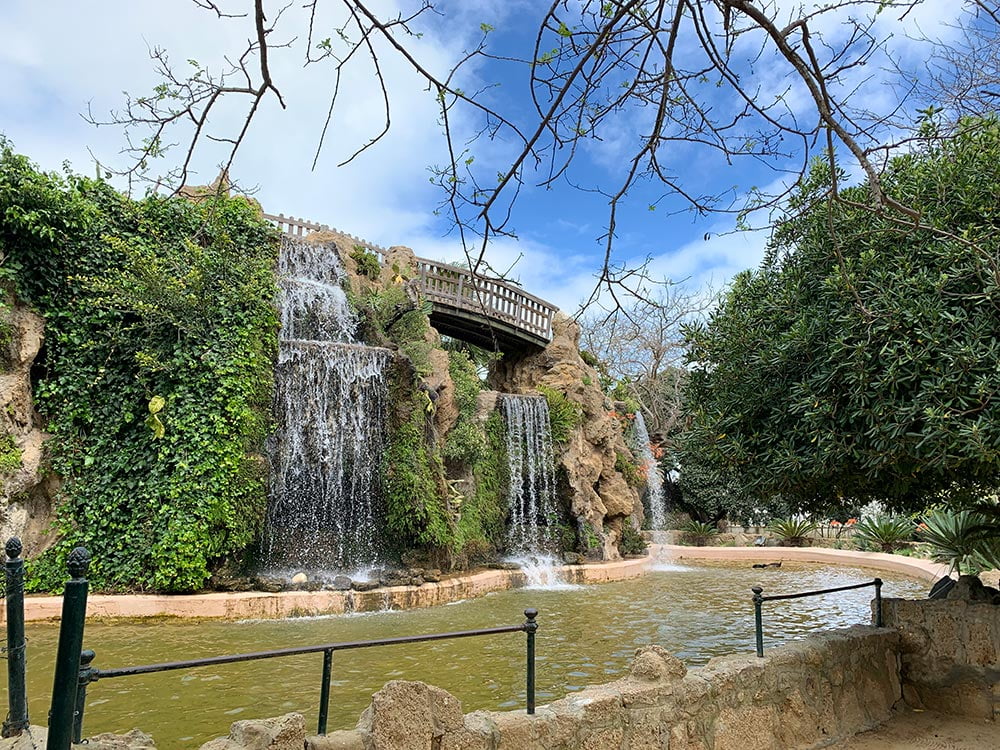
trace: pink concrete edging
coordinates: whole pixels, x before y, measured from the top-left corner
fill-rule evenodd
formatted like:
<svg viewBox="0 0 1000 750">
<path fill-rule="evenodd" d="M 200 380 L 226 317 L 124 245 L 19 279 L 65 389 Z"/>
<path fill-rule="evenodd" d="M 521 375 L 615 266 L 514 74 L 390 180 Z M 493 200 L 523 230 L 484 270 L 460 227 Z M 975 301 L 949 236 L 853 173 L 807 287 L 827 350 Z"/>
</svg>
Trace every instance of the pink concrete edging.
<svg viewBox="0 0 1000 750">
<path fill-rule="evenodd" d="M 673 560 L 692 559 L 729 561 L 738 560 L 771 561 L 791 561 L 829 563 L 869 568 L 900 573 L 922 580 L 933 582 L 949 573 L 948 566 L 927 560 L 892 554 L 823 548 L 797 547 L 697 547 L 677 545 L 649 545 L 653 555 L 660 555 L 661 560 Z"/>
<path fill-rule="evenodd" d="M 254 592 L 215 593 L 183 595 L 90 595 L 86 615 L 95 618 L 140 618 L 165 617 L 220 619 L 277 619 L 300 616 L 334 615 L 390 609 L 408 609 L 435 606 L 526 585 L 524 574 L 517 570 L 486 570 L 469 575 L 450 577 L 438 583 L 383 588 L 365 592 L 351 591 L 292 591 L 276 593 Z M 739 560 L 779 561 L 789 560 L 859 566 L 902 573 L 923 580 L 934 581 L 947 573 L 946 566 L 922 560 L 895 555 L 815 548 L 753 547 L 693 547 L 674 545 L 650 545 L 650 555 L 610 562 L 560 567 L 564 580 L 576 584 L 602 583 L 630 579 L 645 575 L 658 561 L 691 559 L 730 561 Z M 61 616 L 62 597 L 53 596 L 28 596 L 25 600 L 25 620 L 30 621 L 56 620 Z"/>
<path fill-rule="evenodd" d="M 163 617 L 224 619 L 278 619 L 300 616 L 334 615 L 390 609 L 409 609 L 434 606 L 484 595 L 491 592 L 521 587 L 525 584 L 524 574 L 517 570 L 488 570 L 468 575 L 448 578 L 438 583 L 426 583 L 421 586 L 388 587 L 365 592 L 351 591 L 292 591 L 275 593 L 257 592 L 212 593 L 184 595 L 91 595 L 88 599 L 87 616 L 97 618 L 140 618 Z M 629 579 L 646 574 L 651 558 L 644 557 L 603 563 L 561 567 L 564 579 L 571 583 L 598 583 Z M 25 621 L 57 620 L 61 614 L 62 598 L 57 596 L 29 596 L 25 598 Z"/>
</svg>

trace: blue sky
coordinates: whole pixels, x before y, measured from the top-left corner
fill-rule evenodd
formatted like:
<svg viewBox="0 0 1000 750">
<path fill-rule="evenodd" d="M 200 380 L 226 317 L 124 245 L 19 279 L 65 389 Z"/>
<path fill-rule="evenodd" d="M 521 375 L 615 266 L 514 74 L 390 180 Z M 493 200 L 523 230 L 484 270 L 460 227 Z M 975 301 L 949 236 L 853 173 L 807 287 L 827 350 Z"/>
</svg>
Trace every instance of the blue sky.
<svg viewBox="0 0 1000 750">
<path fill-rule="evenodd" d="M 335 165 L 380 128 L 380 96 L 363 65 L 347 78 L 317 170 L 310 169 L 332 86 L 329 68 L 302 68 L 302 10 L 291 6 L 275 34 L 294 45 L 272 52 L 272 69 L 289 106 L 283 112 L 271 98 L 266 101 L 233 168 L 234 178 L 258 188 L 255 196 L 269 212 L 291 214 L 326 223 L 383 245 L 406 245 L 422 256 L 455 261 L 463 255 L 456 239 L 447 235 L 448 221 L 434 214 L 442 195 L 429 181 L 428 166 L 445 161 L 434 99 L 398 59 L 383 58 L 393 101 L 393 128 L 387 138 L 345 168 Z M 217 19 L 188 0 L 103 0 L 98 4 L 66 0 L 7 0 L 0 27 L 5 43 L 0 50 L 0 130 L 24 153 L 46 169 L 57 169 L 67 160 L 77 172 L 94 173 L 92 153 L 106 163 L 119 163 L 123 137 L 119 128 L 95 129 L 80 116 L 89 106 L 99 116 L 121 106 L 124 90 L 141 95 L 157 82 L 147 50 L 163 46 L 180 65 L 189 58 L 217 66 L 223 53 L 239 53 L 250 30 L 245 21 Z M 572 311 L 591 289 L 604 247 L 599 242 L 607 221 L 607 199 L 560 184 L 551 190 L 527 187 L 522 193 L 512 223 L 520 239 L 497 241 L 488 251 L 493 268 L 504 269 L 520 257 L 512 273 L 530 291 Z M 733 218 L 670 213 L 667 205 L 648 210 L 662 190 L 638 189 L 620 216 L 615 262 L 631 265 L 649 256 L 653 274 L 697 286 L 720 285 L 737 271 L 758 264 L 767 236 L 763 233 L 732 233 Z M 544 3 L 525 0 L 444 0 L 442 16 L 427 17 L 422 38 L 411 40 L 415 55 L 432 70 L 444 71 L 478 38 L 480 22 L 495 26 L 491 41 L 498 51 L 522 51 Z M 746 165 L 727 166 L 722 160 L 694 147 L 679 147 L 669 154 L 673 171 L 694 191 L 779 184 L 782 175 Z M 628 146 L 644 126 L 642 113 L 627 113 L 597 141 L 588 144 L 574 168 L 573 179 L 582 185 L 608 185 L 620 176 Z M 911 39 L 919 30 L 931 36 L 948 35 L 947 24 L 959 15 L 957 2 L 926 0 L 901 23 L 892 13 L 882 14 L 876 28 L 905 64 L 921 59 L 927 49 Z M 502 105 L 525 113 L 524 68 L 483 63 L 469 70 L 462 87 L 501 83 L 489 96 Z M 875 64 L 868 69 L 855 98 L 875 108 L 893 103 L 884 72 Z M 510 142 L 480 142 L 474 147 L 478 166 L 495 170 L 512 151 Z M 207 147 L 195 161 L 199 184 L 214 179 L 221 154 Z M 764 65 L 763 87 L 783 86 L 783 71 Z M 225 110 L 215 124 L 221 131 L 239 120 L 239 112 Z M 783 18 L 798 8 L 797 3 L 778 0 L 775 11 Z M 840 34 L 838 17 L 816 24 L 832 36 Z M 789 94 L 791 110 L 808 110 L 799 91 Z M 457 115 L 456 129 L 468 133 L 476 124 L 465 115 Z M 713 107 L 726 107 L 724 96 L 707 93 Z M 339 24 L 332 14 L 319 19 L 328 30 Z M 372 5 L 386 9 L 404 0 L 380 0 Z"/>
</svg>

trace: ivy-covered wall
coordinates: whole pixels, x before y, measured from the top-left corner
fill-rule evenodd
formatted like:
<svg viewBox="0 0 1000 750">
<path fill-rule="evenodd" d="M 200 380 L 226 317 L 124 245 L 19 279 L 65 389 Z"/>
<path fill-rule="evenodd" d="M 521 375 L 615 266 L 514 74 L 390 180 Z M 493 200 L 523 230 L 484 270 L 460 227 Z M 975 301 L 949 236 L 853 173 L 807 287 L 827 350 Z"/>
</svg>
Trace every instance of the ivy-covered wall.
<svg viewBox="0 0 1000 750">
<path fill-rule="evenodd" d="M 133 202 L 99 180 L 41 173 L 4 143 L 0 143 L 0 246 L 3 278 L 46 318 L 45 345 L 35 364 L 35 399 L 51 436 L 51 466 L 63 479 L 57 522 L 61 540 L 31 567 L 29 586 L 34 590 L 54 589 L 64 579 L 64 557 L 73 546 L 85 544 L 93 554 L 91 577 L 97 587 L 109 590 L 189 591 L 202 587 L 216 563 L 243 550 L 257 534 L 266 504 L 266 467 L 261 453 L 269 422 L 277 323 L 274 307 L 277 237 L 252 204 L 240 198 L 209 198 L 197 203 L 153 196 Z"/>
</svg>

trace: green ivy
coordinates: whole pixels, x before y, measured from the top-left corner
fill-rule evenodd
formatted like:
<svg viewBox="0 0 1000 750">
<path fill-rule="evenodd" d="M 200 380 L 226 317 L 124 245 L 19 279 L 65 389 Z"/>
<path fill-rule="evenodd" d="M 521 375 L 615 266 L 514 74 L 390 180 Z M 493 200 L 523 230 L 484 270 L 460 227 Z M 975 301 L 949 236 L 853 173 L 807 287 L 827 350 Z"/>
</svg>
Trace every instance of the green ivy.
<svg viewBox="0 0 1000 750">
<path fill-rule="evenodd" d="M 64 482 L 57 523 L 61 540 L 30 568 L 31 590 L 54 590 L 63 581 L 65 556 L 72 547 L 83 544 L 94 554 L 89 576 L 96 587 L 113 590 L 191 591 L 201 587 L 217 562 L 244 549 L 256 535 L 266 506 L 266 472 L 261 453 L 269 422 L 277 323 L 274 307 L 277 235 L 247 200 L 220 198 L 196 202 L 152 196 L 133 202 L 99 180 L 41 173 L 4 143 L 0 144 L 0 244 L 18 293 L 45 315 L 47 340 L 37 363 L 36 403 L 52 435 L 52 467 Z"/>
<path fill-rule="evenodd" d="M 464 351 L 449 351 L 449 373 L 455 386 L 455 400 L 458 412 L 458 419 L 447 435 L 444 450 L 444 458 L 459 461 L 469 465 L 474 465 L 485 458 L 488 452 L 486 435 L 476 422 L 477 399 L 481 389 L 481 385 L 475 365 Z"/>
</svg>

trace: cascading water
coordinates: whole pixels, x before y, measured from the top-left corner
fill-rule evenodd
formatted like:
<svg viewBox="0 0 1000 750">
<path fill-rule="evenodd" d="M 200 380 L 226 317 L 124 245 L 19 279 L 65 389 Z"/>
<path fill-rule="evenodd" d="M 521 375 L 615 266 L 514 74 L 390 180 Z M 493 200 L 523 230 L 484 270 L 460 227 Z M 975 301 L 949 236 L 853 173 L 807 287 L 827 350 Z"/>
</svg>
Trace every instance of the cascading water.
<svg viewBox="0 0 1000 750">
<path fill-rule="evenodd" d="M 279 258 L 281 320 L 274 406 L 276 429 L 269 443 L 271 479 L 263 554 L 264 568 L 274 571 L 304 570 L 314 574 L 325 570 L 372 567 L 380 560 L 376 531 L 384 514 L 380 466 L 385 446 L 388 393 L 385 373 L 392 354 L 389 350 L 353 344 L 357 322 L 341 286 L 344 275 L 337 255 L 329 248 L 284 237 Z"/>
<path fill-rule="evenodd" d="M 657 460 L 653 453 L 649 435 L 642 414 L 637 409 L 633 425 L 633 450 L 640 460 L 645 472 L 650 513 L 650 520 L 651 528 L 657 530 L 662 529 L 666 526 L 668 510 L 663 477 Z"/>
<path fill-rule="evenodd" d="M 554 552 L 555 542 L 552 531 L 558 516 L 555 485 L 554 458 L 547 400 L 543 397 L 505 394 L 498 399 L 506 427 L 510 482 L 508 492 L 509 511 L 508 546 L 512 560 L 520 565 L 526 576 L 529 587 L 553 587 L 563 585 L 559 578 Z"/>
</svg>

